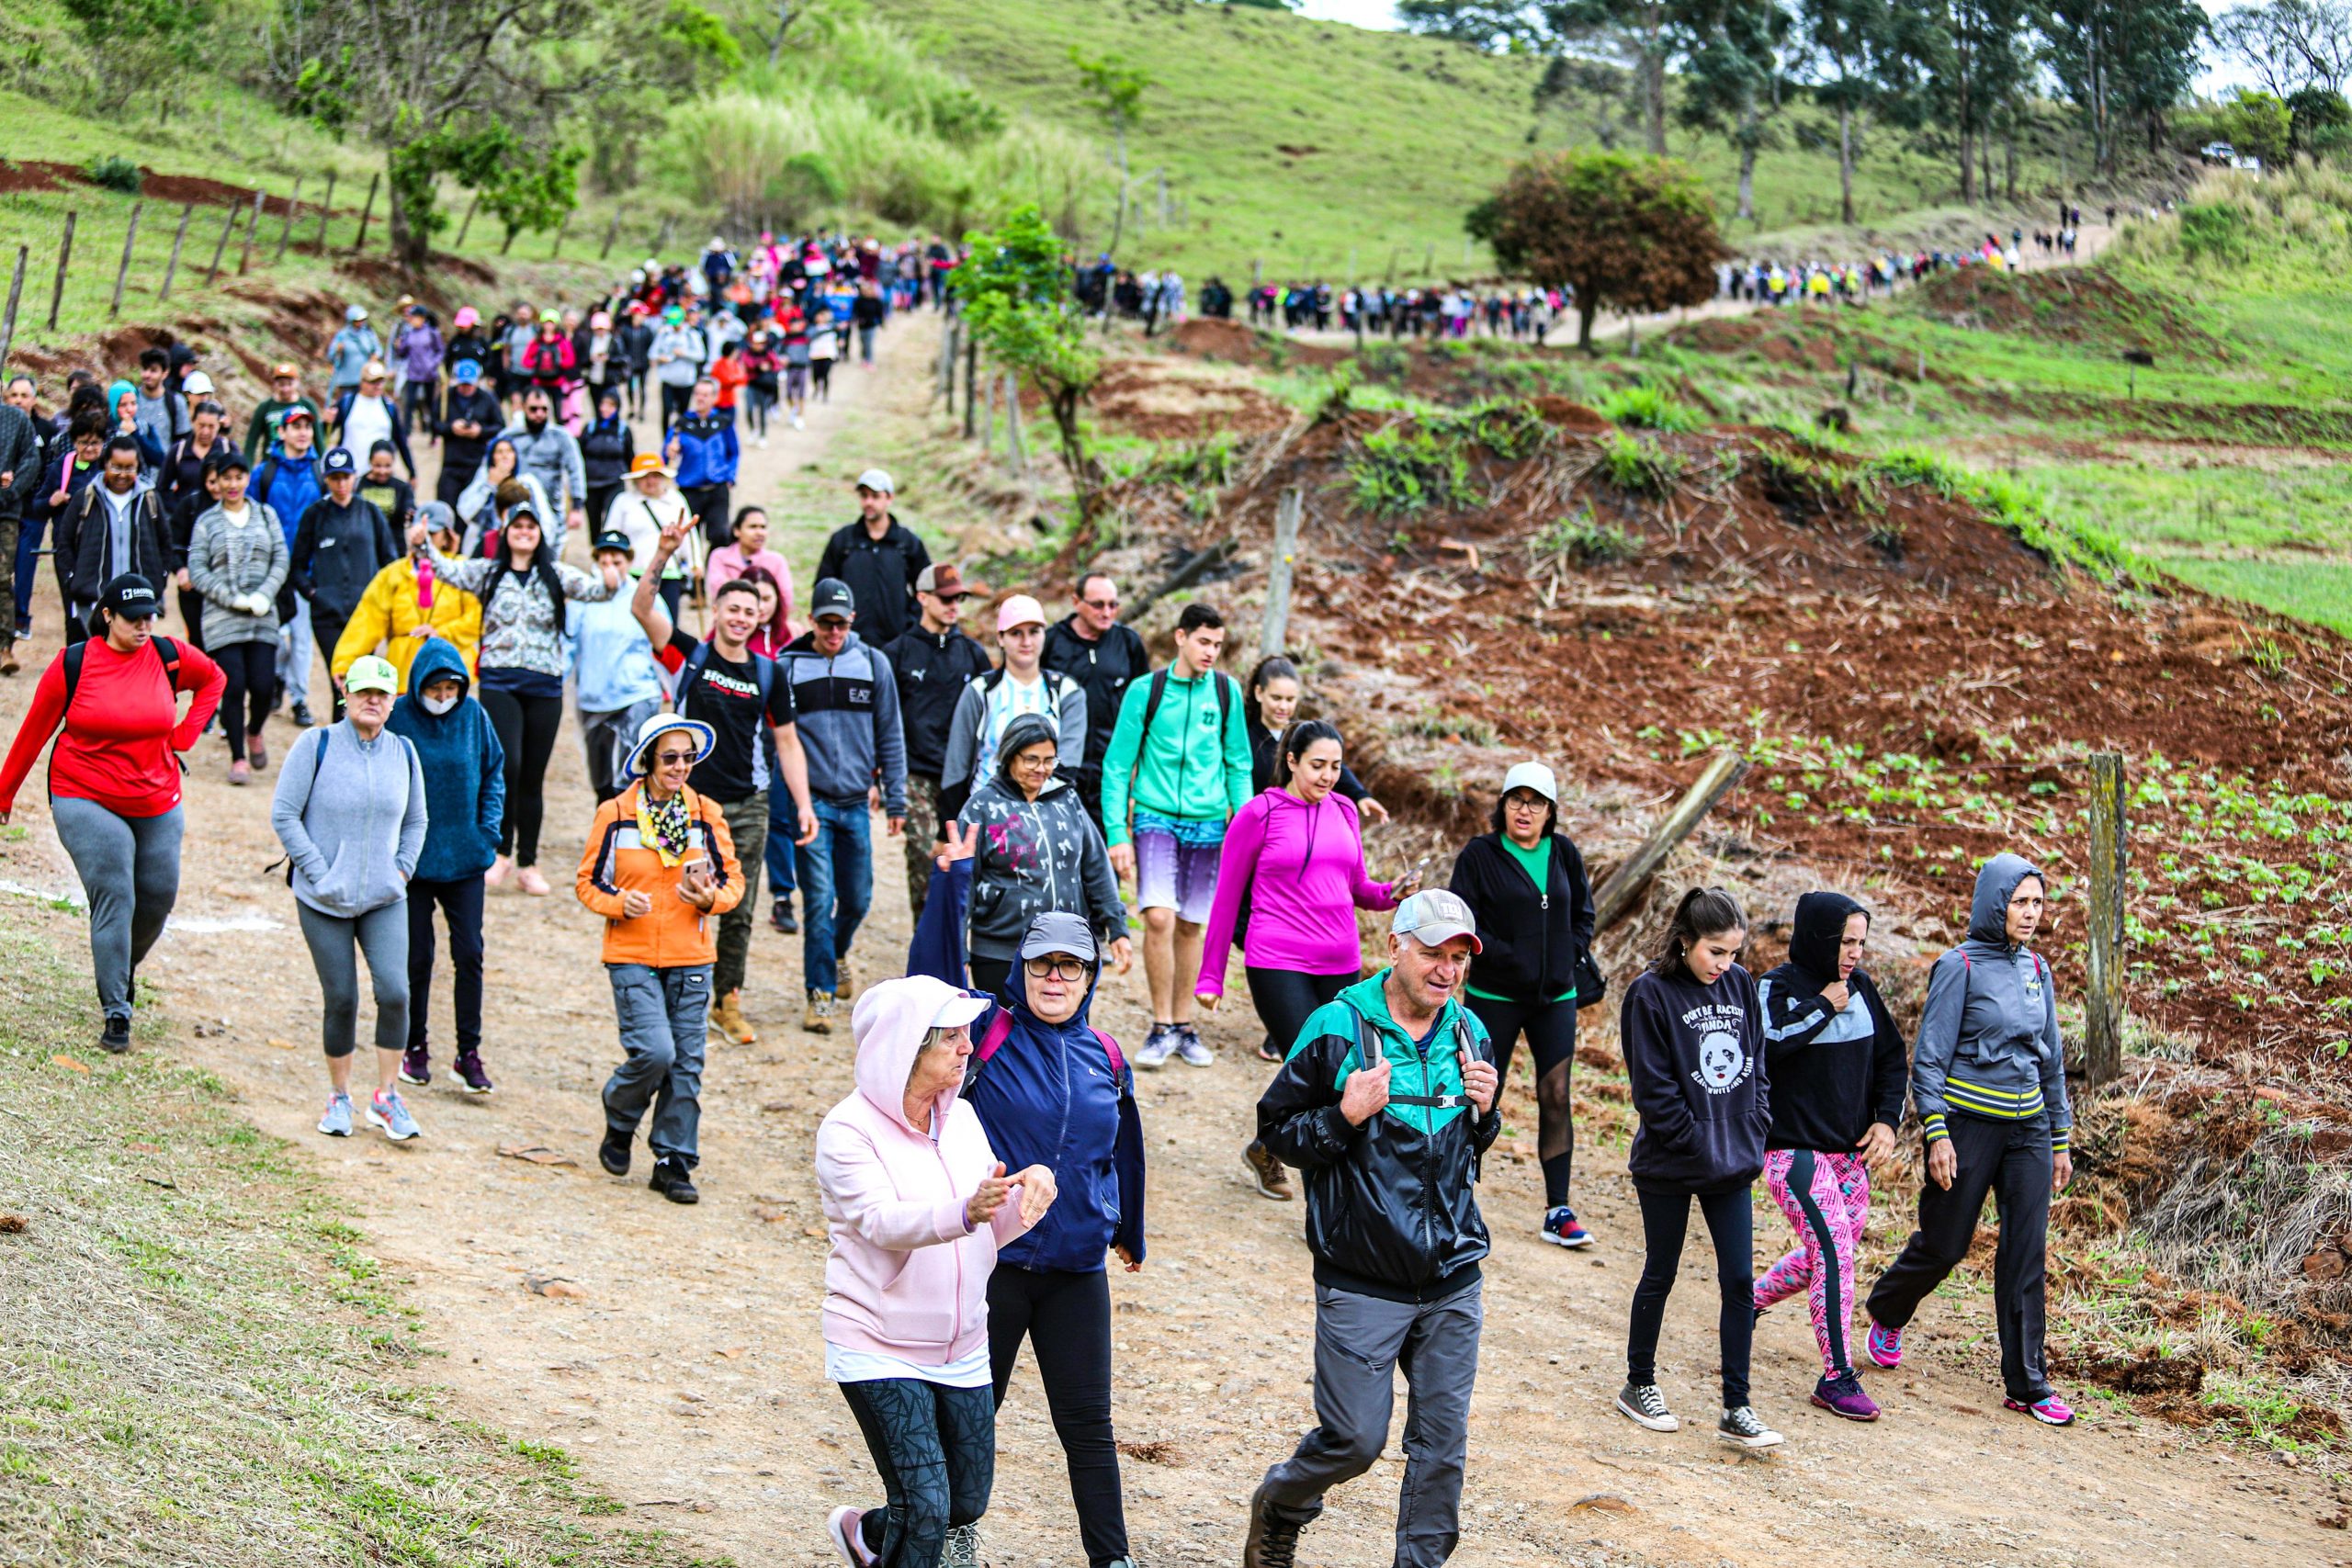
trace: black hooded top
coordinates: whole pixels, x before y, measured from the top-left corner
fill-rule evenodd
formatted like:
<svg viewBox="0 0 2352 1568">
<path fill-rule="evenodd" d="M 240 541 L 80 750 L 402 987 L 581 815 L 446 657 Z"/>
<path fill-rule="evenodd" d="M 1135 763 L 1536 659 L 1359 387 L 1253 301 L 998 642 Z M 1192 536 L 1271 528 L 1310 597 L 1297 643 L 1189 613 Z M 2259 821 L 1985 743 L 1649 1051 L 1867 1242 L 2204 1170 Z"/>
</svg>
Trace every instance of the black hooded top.
<svg viewBox="0 0 2352 1568">
<path fill-rule="evenodd" d="M 1833 1010 L 1821 991 L 1837 981 L 1841 932 L 1851 915 L 1868 911 L 1857 901 L 1834 892 L 1812 892 L 1798 899 L 1791 939 L 1790 961 L 1768 972 L 1759 982 L 1772 1111 L 1767 1148 L 1851 1153 L 1873 1122 L 1894 1126 L 1900 1120 L 1908 1071 L 1906 1045 L 1867 973 L 1858 966 L 1848 978 L 1849 998 L 1843 1011 Z"/>
</svg>

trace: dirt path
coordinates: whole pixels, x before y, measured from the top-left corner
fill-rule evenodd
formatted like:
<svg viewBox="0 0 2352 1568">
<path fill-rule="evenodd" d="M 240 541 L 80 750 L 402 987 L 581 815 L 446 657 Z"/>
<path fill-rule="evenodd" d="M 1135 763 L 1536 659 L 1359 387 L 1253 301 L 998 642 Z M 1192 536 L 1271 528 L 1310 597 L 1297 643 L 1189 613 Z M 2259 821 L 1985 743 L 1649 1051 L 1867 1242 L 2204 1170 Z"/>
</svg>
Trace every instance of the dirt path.
<svg viewBox="0 0 2352 1568">
<path fill-rule="evenodd" d="M 489 1100 L 461 1100 L 443 1080 L 412 1097 L 425 1136 L 408 1146 L 318 1138 L 317 988 L 273 859 L 266 789 L 229 790 L 216 739 L 194 754 L 181 914 L 147 971 L 175 1017 L 171 1051 L 220 1071 L 262 1128 L 286 1138 L 361 1210 L 369 1244 L 423 1314 L 432 1359 L 420 1371 L 496 1428 L 563 1448 L 628 1506 L 629 1523 L 665 1525 L 752 1565 L 826 1563 L 825 1508 L 876 1495 L 861 1441 L 823 1373 L 817 1322 L 824 1250 L 808 1162 L 816 1122 L 851 1084 L 849 1043 L 797 1029 L 798 943 L 760 929 L 748 1007 L 762 1042 L 709 1053 L 699 1208 L 681 1210 L 596 1170 L 597 1089 L 617 1052 L 594 926 L 567 892 L 592 803 L 569 735 L 551 775 L 547 858 L 557 897 L 495 896 L 490 912 L 488 1062 L 501 1088 Z M 2313 1523 L 2337 1508 L 2305 1472 L 2212 1448 L 2094 1404 L 2083 1429 L 2053 1434 L 1999 1413 L 1982 1299 L 1948 1292 L 1921 1319 L 1913 1371 L 1872 1380 L 1890 1418 L 1874 1429 L 1843 1426 L 1803 1405 L 1815 1366 L 1802 1312 L 1776 1312 L 1758 1333 L 1757 1404 L 1792 1439 L 1766 1461 L 1729 1458 L 1701 1430 L 1653 1438 L 1610 1412 L 1639 1246 L 1621 1150 L 1589 1137 L 1577 1201 L 1602 1245 L 1583 1257 L 1539 1245 L 1536 1164 L 1508 1150 L 1532 1133 L 1522 1097 L 1484 1194 L 1496 1242 L 1462 1563 L 1846 1562 L 2260 1564 L 2340 1560 L 2346 1538 Z M 1115 1280 L 1120 1435 L 1156 1457 L 1126 1465 L 1131 1527 L 1142 1562 L 1233 1562 L 1248 1490 L 1307 1423 L 1311 1300 L 1297 1207 L 1267 1204 L 1244 1187 L 1237 1150 L 1262 1076 L 1228 1014 L 1214 1069 L 1169 1068 L 1143 1085 L 1153 1160 L 1151 1267 Z M 829 498 L 787 537 L 804 585 L 817 535 L 841 516 L 868 423 L 919 418 L 932 323 L 894 327 L 880 371 L 843 370 L 838 402 L 746 458 L 748 495 L 811 486 Z M 1001 1423 L 1001 1463 L 986 1539 L 999 1566 L 1079 1562 L 1066 1488 L 1037 1385 L 1024 1371 Z M 1384 1563 L 1399 1462 L 1396 1453 L 1342 1494 L 1308 1539 L 1315 1563 Z M 1713 1365 L 1711 1286 L 1694 1260 L 1670 1312 L 1662 1361 L 1667 1388 L 1688 1417 L 1702 1414 Z M 897 844 L 877 840 L 877 908 L 857 943 L 861 976 L 896 974 L 909 931 Z M 53 890 L 74 886 L 38 791 L 26 792 L 27 840 L 0 848 L 0 875 Z M 1096 1021 L 1129 1039 L 1142 1029 L 1140 977 L 1111 984 Z M 0 683 L 0 717 L 13 727 L 31 682 Z M 575 1162 L 548 1168 L 499 1154 L 530 1145 Z M 571 1280 L 576 1299 L 534 1294 L 527 1279 Z M 1768 1211 L 1757 1226 L 1768 1259 L 1785 1232 Z M 447 984 L 435 998 L 435 1035 L 448 1040 Z"/>
</svg>

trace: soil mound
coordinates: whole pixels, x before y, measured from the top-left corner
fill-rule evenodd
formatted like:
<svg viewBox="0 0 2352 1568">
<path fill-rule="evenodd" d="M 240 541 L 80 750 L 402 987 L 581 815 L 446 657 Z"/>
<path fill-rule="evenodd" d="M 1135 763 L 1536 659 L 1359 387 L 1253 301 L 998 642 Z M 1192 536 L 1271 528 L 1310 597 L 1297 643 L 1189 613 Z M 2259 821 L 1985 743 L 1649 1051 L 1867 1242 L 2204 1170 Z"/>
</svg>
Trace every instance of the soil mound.
<svg viewBox="0 0 2352 1568">
<path fill-rule="evenodd" d="M 1177 352 L 1254 367 L 1263 366 L 1269 358 L 1267 347 L 1254 330 L 1228 319 L 1203 317 L 1181 322 L 1170 333 L 1170 346 Z"/>
<path fill-rule="evenodd" d="M 2231 357 L 2227 345 L 2192 322 L 2174 302 L 2158 292 L 2133 288 L 2101 267 L 2063 267 L 2014 275 L 1981 265 L 1930 275 L 1908 298 L 1907 307 L 1964 325 L 2059 342 L 2165 355 L 2222 360 Z"/>
</svg>

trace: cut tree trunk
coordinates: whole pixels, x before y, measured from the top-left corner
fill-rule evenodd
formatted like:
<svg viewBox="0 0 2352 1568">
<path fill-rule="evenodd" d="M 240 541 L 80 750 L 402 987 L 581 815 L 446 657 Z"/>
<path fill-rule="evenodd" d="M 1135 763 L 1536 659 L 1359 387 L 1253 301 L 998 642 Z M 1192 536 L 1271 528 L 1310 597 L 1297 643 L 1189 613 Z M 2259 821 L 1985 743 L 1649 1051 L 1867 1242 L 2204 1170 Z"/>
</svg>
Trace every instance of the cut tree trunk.
<svg viewBox="0 0 2352 1568">
<path fill-rule="evenodd" d="M 1841 102 L 1839 108 L 1839 172 L 1841 194 L 1841 223 L 1851 226 L 1855 221 L 1852 185 L 1853 166 L 1850 107 Z"/>
</svg>

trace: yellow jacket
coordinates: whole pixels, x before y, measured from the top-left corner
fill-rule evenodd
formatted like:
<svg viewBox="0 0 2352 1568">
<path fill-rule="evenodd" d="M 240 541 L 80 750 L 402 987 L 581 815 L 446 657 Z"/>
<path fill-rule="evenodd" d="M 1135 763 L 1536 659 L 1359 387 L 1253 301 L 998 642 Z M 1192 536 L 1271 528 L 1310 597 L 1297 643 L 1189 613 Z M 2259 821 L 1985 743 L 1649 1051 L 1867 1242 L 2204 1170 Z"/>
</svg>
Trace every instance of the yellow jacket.
<svg viewBox="0 0 2352 1568">
<path fill-rule="evenodd" d="M 471 674 L 475 674 L 481 631 L 481 605 L 476 595 L 436 579 L 430 610 L 420 607 L 415 566 L 404 558 L 382 569 L 370 582 L 330 656 L 331 672 L 340 680 L 358 658 L 376 652 L 380 643 L 399 672 L 402 691 L 406 690 L 410 662 L 425 639 L 410 635 L 420 626 L 457 646 Z"/>
</svg>

